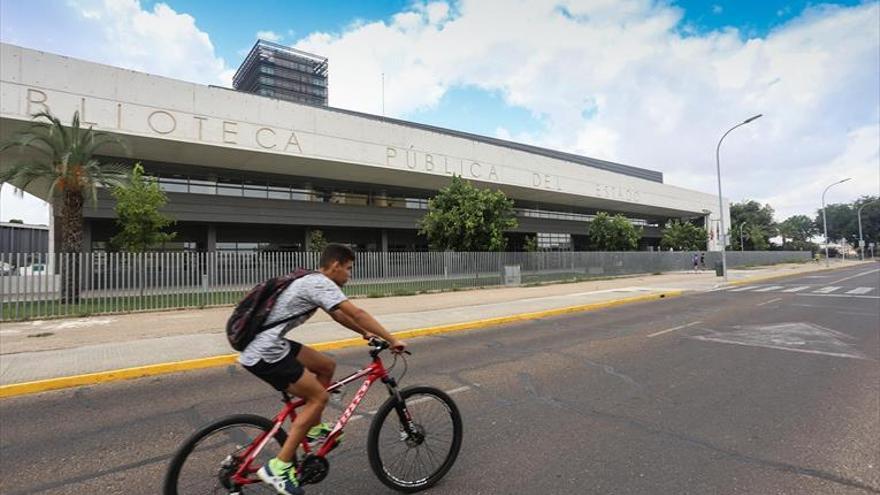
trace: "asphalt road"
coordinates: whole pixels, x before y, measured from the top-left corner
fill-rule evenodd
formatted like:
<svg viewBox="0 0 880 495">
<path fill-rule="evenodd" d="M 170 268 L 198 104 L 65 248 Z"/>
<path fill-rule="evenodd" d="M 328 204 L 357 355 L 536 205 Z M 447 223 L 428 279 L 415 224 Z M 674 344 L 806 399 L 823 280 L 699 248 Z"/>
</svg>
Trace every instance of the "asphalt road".
<svg viewBox="0 0 880 495">
<path fill-rule="evenodd" d="M 870 265 L 739 288 L 483 330 L 414 340 L 405 385 L 428 383 L 452 391 L 464 417 L 465 439 L 460 457 L 449 475 L 430 492 L 440 494 L 880 494 L 880 265 Z M 170 453 L 196 427 L 223 415 L 246 412 L 272 416 L 281 404 L 269 388 L 235 367 L 230 367 L 42 394 L 0 401 L 0 493 L 6 495 L 52 493 L 157 494 Z M 308 487 L 307 494 L 389 494 L 369 470 L 364 443 L 369 417 L 350 423 L 345 444 L 330 456 L 330 475 L 322 484 Z M 349 349 L 335 354 L 343 373 L 367 362 L 366 349 Z M 379 386 L 371 392 L 361 411 L 373 410 L 385 397 Z"/>
</svg>

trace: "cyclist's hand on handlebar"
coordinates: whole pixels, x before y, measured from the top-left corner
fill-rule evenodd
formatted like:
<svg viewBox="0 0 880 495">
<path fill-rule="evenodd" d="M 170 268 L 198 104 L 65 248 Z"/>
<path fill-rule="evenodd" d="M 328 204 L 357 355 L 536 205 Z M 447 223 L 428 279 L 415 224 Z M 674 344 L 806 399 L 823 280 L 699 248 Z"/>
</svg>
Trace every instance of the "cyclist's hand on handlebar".
<svg viewBox="0 0 880 495">
<path fill-rule="evenodd" d="M 403 341 L 397 339 L 393 339 L 389 341 L 391 347 L 391 351 L 395 354 L 400 354 L 406 352 L 407 344 Z"/>
</svg>

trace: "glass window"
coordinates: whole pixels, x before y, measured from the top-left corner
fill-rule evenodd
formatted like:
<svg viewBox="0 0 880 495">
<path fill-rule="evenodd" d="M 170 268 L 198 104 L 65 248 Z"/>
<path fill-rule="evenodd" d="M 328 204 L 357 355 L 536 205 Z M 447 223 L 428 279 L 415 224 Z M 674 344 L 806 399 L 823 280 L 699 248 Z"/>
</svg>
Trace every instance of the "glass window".
<svg viewBox="0 0 880 495">
<path fill-rule="evenodd" d="M 267 198 L 267 186 L 264 184 L 248 182 L 245 182 L 244 187 L 244 196 L 252 198 Z"/>
<path fill-rule="evenodd" d="M 545 250 L 569 250 L 571 247 L 571 235 L 564 233 L 543 233 L 539 232 L 537 235 L 538 248 Z"/>
<path fill-rule="evenodd" d="M 215 181 L 210 181 L 190 179 L 189 184 L 189 192 L 196 194 L 204 194 L 217 195 L 217 189 Z"/>
<path fill-rule="evenodd" d="M 229 182 L 219 182 L 217 186 L 217 194 L 227 196 L 242 196 L 242 188 L 241 184 L 237 184 Z"/>
<path fill-rule="evenodd" d="M 160 189 L 167 192 L 181 192 L 185 193 L 188 192 L 187 181 L 185 178 L 167 178 L 163 177 L 159 179 Z"/>
<path fill-rule="evenodd" d="M 307 189 L 303 189 L 291 188 L 291 199 L 299 201 L 312 201 L 313 199 L 312 191 Z"/>
<path fill-rule="evenodd" d="M 268 186 L 268 198 L 273 199 L 283 199 L 287 200 L 291 199 L 290 188 L 281 186 Z"/>
</svg>

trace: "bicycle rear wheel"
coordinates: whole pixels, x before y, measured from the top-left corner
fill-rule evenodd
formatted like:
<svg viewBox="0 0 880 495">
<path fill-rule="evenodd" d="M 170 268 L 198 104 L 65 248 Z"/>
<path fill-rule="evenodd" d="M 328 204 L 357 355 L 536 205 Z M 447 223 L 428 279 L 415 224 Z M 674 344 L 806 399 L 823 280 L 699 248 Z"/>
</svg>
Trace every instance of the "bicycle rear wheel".
<svg viewBox="0 0 880 495">
<path fill-rule="evenodd" d="M 439 481 L 453 465 L 460 449 L 463 435 L 461 418 L 457 406 L 447 394 L 435 388 L 420 386 L 401 390 L 400 395 L 411 416 L 417 432 L 415 436 L 406 433 L 396 409 L 398 405 L 396 398 L 389 398 L 378 410 L 372 422 L 368 437 L 368 456 L 372 470 L 384 484 L 399 491 L 411 493 L 429 488 Z"/>
<path fill-rule="evenodd" d="M 179 448 L 170 462 L 164 482 L 163 491 L 164 495 L 189 495 L 241 493 L 246 494 L 276 494 L 274 489 L 261 483 L 250 484 L 240 487 L 234 486 L 229 477 L 238 469 L 237 454 L 241 453 L 262 433 L 270 430 L 274 425 L 272 421 L 264 417 L 253 415 L 236 415 L 225 418 L 206 426 L 195 433 Z M 269 442 L 254 461 L 253 467 L 258 468 L 277 454 L 287 437 L 287 433 L 280 429 L 274 436 L 275 444 Z"/>
</svg>

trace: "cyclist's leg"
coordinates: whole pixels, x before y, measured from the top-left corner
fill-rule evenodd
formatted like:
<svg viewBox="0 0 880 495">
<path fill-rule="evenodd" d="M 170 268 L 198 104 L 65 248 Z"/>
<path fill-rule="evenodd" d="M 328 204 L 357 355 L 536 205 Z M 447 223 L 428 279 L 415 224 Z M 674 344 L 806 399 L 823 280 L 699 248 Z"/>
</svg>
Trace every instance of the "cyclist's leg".
<svg viewBox="0 0 880 495">
<path fill-rule="evenodd" d="M 327 403 L 329 394 L 313 373 L 306 370 L 300 378 L 288 387 L 288 393 L 295 395 L 305 400 L 305 405 L 301 408 L 292 424 L 286 441 L 277 456 L 279 460 L 286 462 L 292 462 L 295 458 L 296 449 L 305 437 L 308 430 L 320 421 L 321 415 Z"/>
<path fill-rule="evenodd" d="M 336 363 L 328 356 L 303 344 L 296 357 L 299 362 L 307 369 L 316 375 L 317 380 L 326 387 L 331 383 L 335 371 Z"/>
</svg>

